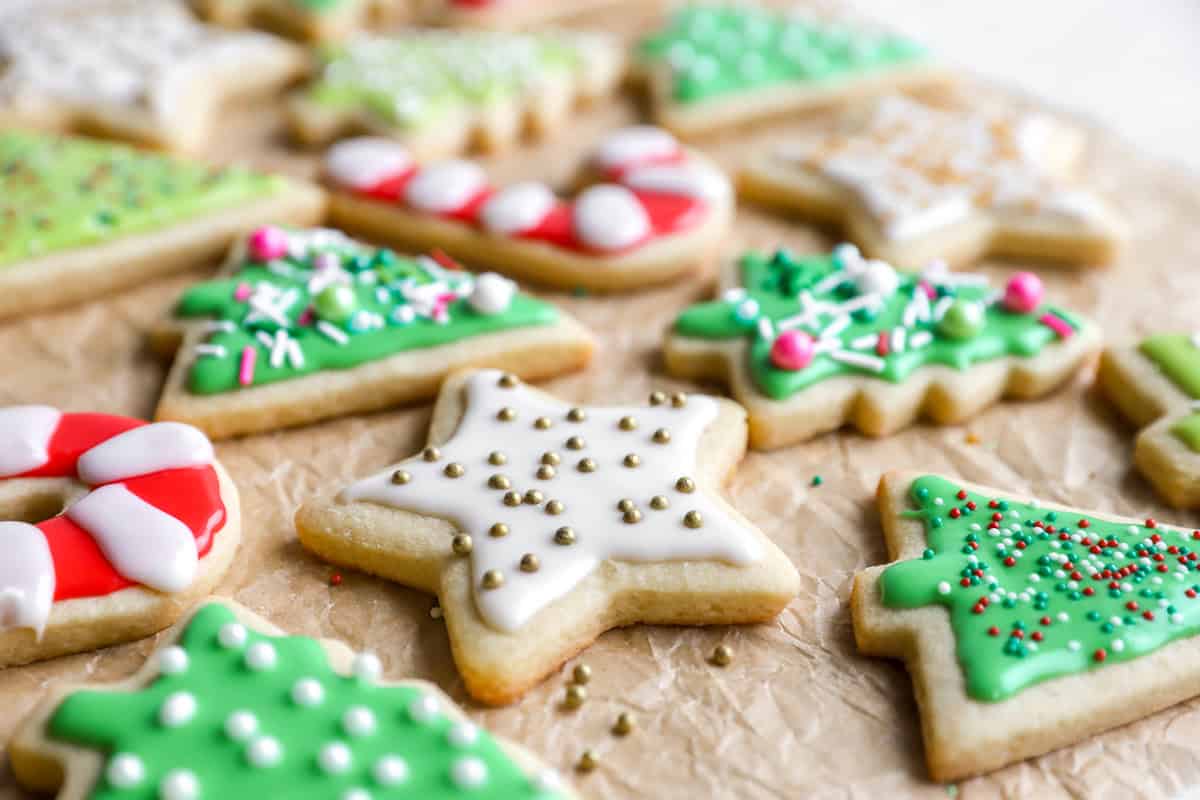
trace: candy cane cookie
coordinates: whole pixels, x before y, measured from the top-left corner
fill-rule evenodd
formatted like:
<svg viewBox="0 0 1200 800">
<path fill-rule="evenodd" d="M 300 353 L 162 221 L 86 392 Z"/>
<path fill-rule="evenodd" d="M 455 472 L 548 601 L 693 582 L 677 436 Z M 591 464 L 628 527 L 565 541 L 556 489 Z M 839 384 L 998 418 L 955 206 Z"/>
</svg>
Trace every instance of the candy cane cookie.
<svg viewBox="0 0 1200 800">
<path fill-rule="evenodd" d="M 0 523 L 0 667 L 103 647 L 147 636 L 172 624 L 193 601 L 209 593 L 230 565 L 241 535 L 237 489 L 214 457 L 211 442 L 196 428 L 176 423 L 155 423 L 105 414 L 63 412 L 50 406 L 0 407 L 0 514 L 10 519 Z"/>
<path fill-rule="evenodd" d="M 260 797 L 295 800 L 411 798 L 415 800 L 581 800 L 565 778 L 518 744 L 490 734 L 434 685 L 420 680 L 383 680 L 381 659 L 369 652 L 355 653 L 342 642 L 287 634 L 232 601 L 214 600 L 203 604 L 166 636 L 140 671 L 128 680 L 108 685 L 54 685 L 18 728 L 7 750 L 16 779 L 31 790 L 56 793 L 59 800 L 124 796 L 181 800 Z"/>
<path fill-rule="evenodd" d="M 319 69 L 311 82 L 290 96 L 287 116 L 294 136 L 306 144 L 323 144 L 346 135 L 364 133 L 394 138 L 421 160 L 444 157 L 472 148 L 495 151 L 511 146 L 525 133 L 544 136 L 562 126 L 576 107 L 613 93 L 624 75 L 624 53 L 616 39 L 603 34 L 562 31 L 532 33 L 417 29 L 403 33 L 357 37 L 344 43 L 321 48 Z"/>
<path fill-rule="evenodd" d="M 734 207 L 731 185 L 719 168 L 698 151 L 680 145 L 670 133 L 643 125 L 611 133 L 592 152 L 577 183 L 584 186 L 571 200 L 558 197 L 546 184 L 529 181 L 495 188 L 480 165 L 462 160 L 418 164 L 404 147 L 388 140 L 371 138 L 345 140 L 327 151 L 324 174 L 332 191 L 331 214 L 335 225 L 404 248 L 420 250 L 439 248 L 466 262 L 492 268 L 518 279 L 562 288 L 581 288 L 594 291 L 622 291 L 667 281 L 711 264 L 719 243 L 729 227 Z"/>
<path fill-rule="evenodd" d="M 82 129 L 176 151 L 194 151 L 204 146 L 215 124 L 217 111 L 230 98 L 270 94 L 304 73 L 309 65 L 305 52 L 290 43 L 257 32 L 231 32 L 197 23 L 186 10 L 173 2 L 145 3 L 138 0 L 98 0 L 70 9 L 33 10 L 0 19 L 0 121 L 2 127 L 32 127 L 57 131 Z"/>
</svg>

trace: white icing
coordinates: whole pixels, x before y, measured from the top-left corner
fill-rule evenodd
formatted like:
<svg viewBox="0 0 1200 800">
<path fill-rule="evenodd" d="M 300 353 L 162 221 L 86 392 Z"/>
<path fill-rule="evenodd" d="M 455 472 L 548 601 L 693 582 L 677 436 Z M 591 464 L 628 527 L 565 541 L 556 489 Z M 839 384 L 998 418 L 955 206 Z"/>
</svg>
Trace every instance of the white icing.
<svg viewBox="0 0 1200 800">
<path fill-rule="evenodd" d="M 686 196 L 716 204 L 726 204 L 732 196 L 732 187 L 727 177 L 717 169 L 696 163 L 653 165 L 634 168 L 622 176 L 621 182 L 631 188 L 661 193 Z"/>
<path fill-rule="evenodd" d="M 515 282 L 493 272 L 489 272 L 478 276 L 467 301 L 473 309 L 481 314 L 492 315 L 506 311 L 510 305 L 517 288 Z"/>
<path fill-rule="evenodd" d="M 186 525 L 174 517 L 149 504 L 131 492 L 122 484 L 110 484 L 94 490 L 68 507 L 64 513 L 92 536 L 108 560 L 120 574 L 130 580 L 163 592 L 179 592 L 191 585 L 198 569 L 198 557 L 195 540 Z"/>
<path fill-rule="evenodd" d="M 18 628 L 30 628 L 41 638 L 49 617 L 56 585 L 55 569 L 48 544 L 41 530 L 27 522 L 0 522 L 0 597 L 0 631 Z"/>
<path fill-rule="evenodd" d="M 480 219 L 485 228 L 492 232 L 507 235 L 517 234 L 536 228 L 556 206 L 558 202 L 557 197 L 546 185 L 536 182 L 522 182 L 510 186 L 496 193 L 482 206 Z"/>
<path fill-rule="evenodd" d="M 414 163 L 411 155 L 405 148 L 393 140 L 377 137 L 359 137 L 338 142 L 326 152 L 324 164 L 325 172 L 338 185 L 360 190 L 369 189 L 386 180 L 401 176 L 411 169 Z"/>
<path fill-rule="evenodd" d="M 619 169 L 643 162 L 670 157 L 678 153 L 679 145 L 675 137 L 665 130 L 652 126 L 641 125 L 627 127 L 614 132 L 599 145 L 594 158 L 596 163 L 604 169 Z"/>
<path fill-rule="evenodd" d="M 523 385 L 506 389 L 498 384 L 501 372 L 486 370 L 471 376 L 466 385 L 467 409 L 452 439 L 441 446 L 442 458 L 432 463 L 417 457 L 401 465 L 412 477 L 406 485 L 391 482 L 392 468 L 350 486 L 342 495 L 347 500 L 363 500 L 449 519 L 474 540 L 471 562 L 477 608 L 489 625 L 509 633 L 522 627 L 538 612 L 572 590 L 603 561 L 661 562 L 698 560 L 745 564 L 761 558 L 762 547 L 753 530 L 701 487 L 689 494 L 675 489 L 677 478 L 696 475 L 698 439 L 719 413 L 715 399 L 692 395 L 684 407 L 587 407 L 584 422 L 569 422 L 567 404 L 545 397 Z M 515 492 L 535 489 L 566 506 L 562 514 L 550 515 L 542 505 L 505 506 L 503 490 L 489 489 L 488 478 L 496 473 L 508 477 Z M 554 477 L 544 480 L 534 477 L 545 452 L 556 452 L 561 460 Z M 637 524 L 624 523 L 617 505 L 620 499 L 632 499 L 643 516 Z M 497 589 L 481 589 L 482 574 L 495 568 L 504 575 L 504 583 Z M 554 544 L 554 532 L 563 525 L 573 528 L 577 538 L 572 545 Z M 519 566 L 523 554 L 532 552 L 541 562 L 536 572 L 523 572 Z M 701 513 L 703 526 L 692 530 L 682 520 L 691 509 Z M 447 478 L 442 470 L 453 461 L 467 470 L 461 478 Z M 621 431 L 617 423 L 623 416 L 633 416 L 638 424 L 634 431 Z M 497 521 L 509 525 L 510 535 L 490 537 L 489 530 Z M 586 474 L 575 467 L 581 458 L 595 459 L 596 471 Z M 517 410 L 513 422 L 499 422 L 497 412 L 505 406 Z M 669 499 L 669 508 L 652 510 L 649 499 L 658 494 Z M 508 462 L 500 467 L 487 463 L 491 451 L 504 452 Z M 642 463 L 633 469 L 622 465 L 626 453 L 637 453 Z M 582 436 L 586 446 L 578 451 L 566 448 L 567 438 Z M 662 445 L 651 440 L 658 428 L 669 430 L 670 441 Z M 543 415 L 553 422 L 548 429 L 535 428 L 533 421 Z"/>
<path fill-rule="evenodd" d="M 487 186 L 487 177 L 482 168 L 473 162 L 462 160 L 452 160 L 430 165 L 421 169 L 410 179 L 405 188 L 405 199 L 408 204 L 420 210 L 435 213 L 447 213 L 461 209 Z"/>
<path fill-rule="evenodd" d="M 159 422 L 131 429 L 98 444 L 81 455 L 77 462 L 77 472 L 80 479 L 86 483 L 96 485 L 166 470 L 209 465 L 214 457 L 213 446 L 206 436 L 193 426 L 175 422 Z"/>
<path fill-rule="evenodd" d="M 1059 142 L 1062 130 L 1049 118 L 1017 114 L 942 110 L 900 96 L 881 100 L 866 121 L 854 131 L 777 152 L 777 157 L 816 171 L 851 193 L 886 238 L 898 241 L 918 238 L 957 224 L 980 212 L 1002 213 L 1011 216 L 1054 216 L 1085 224 L 1105 217 L 1104 204 L 1092 193 L 1066 185 Z"/>
<path fill-rule="evenodd" d="M 635 194 L 628 188 L 613 184 L 601 184 L 585 190 L 578 198 L 573 210 L 574 231 L 580 242 L 594 249 L 605 251 L 617 251 L 629 248 L 641 242 L 651 234 L 651 225 L 648 215 Z"/>
<path fill-rule="evenodd" d="M 0 477 L 7 477 L 20 474 L 42 466 L 48 461 L 48 446 L 62 416 L 61 412 L 49 406 L 28 405 L 0 408 Z"/>
</svg>

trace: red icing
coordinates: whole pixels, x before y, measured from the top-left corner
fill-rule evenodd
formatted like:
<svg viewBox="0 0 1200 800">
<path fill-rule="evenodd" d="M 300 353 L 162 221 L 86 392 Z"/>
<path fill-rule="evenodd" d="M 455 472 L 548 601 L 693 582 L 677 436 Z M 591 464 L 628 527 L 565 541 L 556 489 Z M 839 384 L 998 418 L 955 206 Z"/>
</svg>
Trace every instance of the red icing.
<svg viewBox="0 0 1200 800">
<path fill-rule="evenodd" d="M 139 498 L 181 521 L 195 536 L 198 555 L 203 557 L 210 551 L 215 533 L 224 525 L 226 515 L 215 470 L 210 466 L 168 470 L 118 481 Z M 103 596 L 136 584 L 118 573 L 108 561 L 92 537 L 67 517 L 60 515 L 37 524 L 47 541 L 55 568 L 55 601 L 77 598 Z M 47 464 L 16 477 L 76 477 L 76 462 L 82 454 L 96 445 L 120 433 L 147 424 L 141 420 L 105 414 L 64 414 L 49 442 Z"/>
<path fill-rule="evenodd" d="M 686 195 L 669 193 L 661 191 L 632 190 L 646 211 L 651 223 L 651 235 L 622 252 L 634 250 L 655 239 L 692 229 L 703 222 L 708 206 L 704 200 Z M 512 235 L 518 238 L 541 241 L 559 248 L 583 252 L 595 252 L 576 238 L 573 223 L 573 204 L 561 201 L 536 226 Z M 419 171 L 416 166 L 403 173 L 383 179 L 372 186 L 348 190 L 363 197 L 387 203 L 403 204 L 406 187 Z M 459 208 L 431 215 L 444 219 L 457 221 L 479 227 L 482 207 L 496 192 L 492 187 L 485 187 Z M 610 179 L 619 182 L 622 176 L 634 167 L 683 163 L 686 159 L 686 152 L 680 150 L 668 155 L 639 159 L 604 171 Z"/>
</svg>

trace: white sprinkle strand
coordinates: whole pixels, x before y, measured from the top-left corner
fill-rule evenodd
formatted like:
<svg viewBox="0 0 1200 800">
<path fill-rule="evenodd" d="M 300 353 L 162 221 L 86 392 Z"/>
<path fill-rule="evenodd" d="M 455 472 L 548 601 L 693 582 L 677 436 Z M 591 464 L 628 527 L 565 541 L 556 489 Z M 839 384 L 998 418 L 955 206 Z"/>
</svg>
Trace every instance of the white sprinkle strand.
<svg viewBox="0 0 1200 800">
<path fill-rule="evenodd" d="M 881 372 L 885 369 L 885 362 L 881 358 L 851 351 L 842 350 L 831 353 L 830 357 L 839 362 L 862 368 L 876 373 Z"/>
<path fill-rule="evenodd" d="M 316 328 L 320 333 L 341 346 L 348 343 L 349 339 L 348 335 L 343 331 L 325 320 L 321 320 L 316 323 Z"/>
<path fill-rule="evenodd" d="M 221 345 L 205 343 L 202 343 L 195 346 L 194 351 L 198 357 L 207 357 L 224 358 L 228 355 L 225 347 Z"/>
</svg>

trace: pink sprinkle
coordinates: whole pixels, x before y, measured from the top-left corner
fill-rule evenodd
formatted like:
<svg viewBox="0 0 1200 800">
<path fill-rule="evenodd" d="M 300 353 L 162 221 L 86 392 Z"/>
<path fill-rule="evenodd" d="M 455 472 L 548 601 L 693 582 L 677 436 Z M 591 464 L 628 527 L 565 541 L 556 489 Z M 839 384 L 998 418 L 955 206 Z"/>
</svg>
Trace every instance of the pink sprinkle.
<svg viewBox="0 0 1200 800">
<path fill-rule="evenodd" d="M 288 238 L 286 232 L 279 228 L 270 225 L 261 227 L 251 232 L 249 240 L 249 248 L 251 256 L 257 261 L 264 262 L 283 257 L 288 251 Z"/>
<path fill-rule="evenodd" d="M 233 298 L 239 302 L 244 302 L 249 299 L 252 293 L 252 288 L 247 283 L 240 283 L 236 288 Z"/>
<path fill-rule="evenodd" d="M 931 300 L 936 299 L 937 295 L 936 289 L 927 281 L 921 280 L 919 283 L 920 288 L 924 291 L 927 297 Z"/>
<path fill-rule="evenodd" d="M 1069 338 L 1073 335 L 1074 329 L 1066 321 L 1052 313 L 1047 313 L 1039 318 L 1039 322 L 1051 328 L 1060 338 L 1065 339 Z"/>
<path fill-rule="evenodd" d="M 792 371 L 802 369 L 812 362 L 815 352 L 815 343 L 812 337 L 804 331 L 789 330 L 781 333 L 777 336 L 771 347 L 770 356 L 773 364 L 778 368 Z"/>
<path fill-rule="evenodd" d="M 253 383 L 257 354 L 256 348 L 248 345 L 244 347 L 241 355 L 238 379 L 240 384 L 244 386 L 249 386 Z"/>
<path fill-rule="evenodd" d="M 314 307 L 311 305 L 305 308 L 297 318 L 297 324 L 303 326 L 307 326 L 311 324 L 314 316 Z"/>
</svg>

